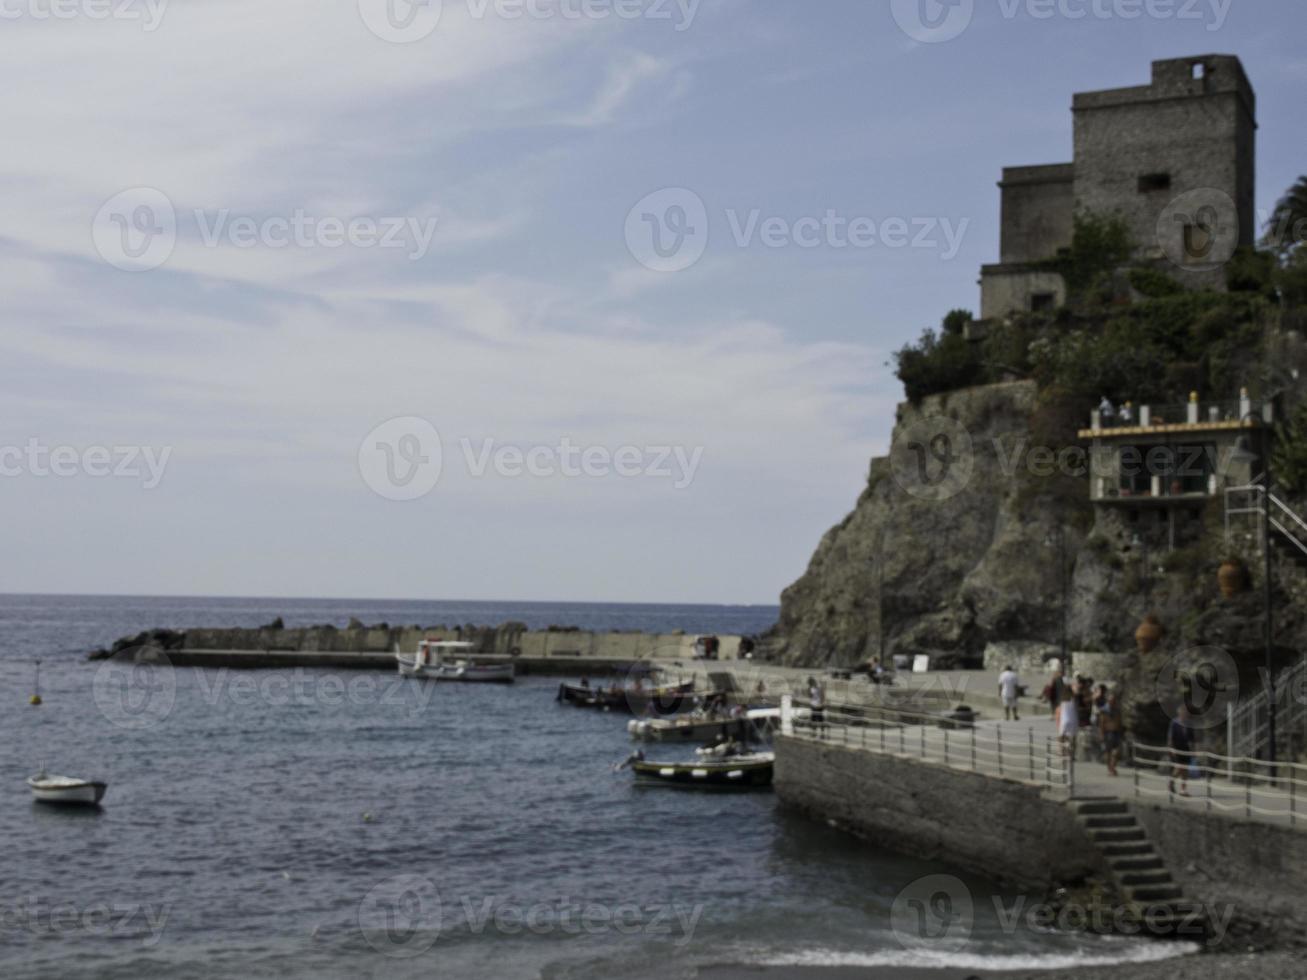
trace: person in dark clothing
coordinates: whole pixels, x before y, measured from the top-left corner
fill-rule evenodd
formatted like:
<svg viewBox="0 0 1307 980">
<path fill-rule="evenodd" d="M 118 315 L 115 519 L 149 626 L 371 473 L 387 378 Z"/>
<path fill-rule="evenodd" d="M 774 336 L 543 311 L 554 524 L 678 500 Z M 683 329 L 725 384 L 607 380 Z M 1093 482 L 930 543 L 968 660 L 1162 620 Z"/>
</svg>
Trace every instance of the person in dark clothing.
<svg viewBox="0 0 1307 980">
<path fill-rule="evenodd" d="M 1110 775 L 1114 777 L 1118 775 L 1117 767 L 1119 762 L 1122 742 L 1123 722 L 1117 693 L 1113 692 L 1106 699 L 1098 714 L 1098 724 L 1104 752 L 1104 758 Z"/>
<path fill-rule="evenodd" d="M 824 737 L 825 727 L 824 692 L 821 687 L 811 675 L 808 679 L 809 698 L 812 722 L 818 733 Z"/>
<path fill-rule="evenodd" d="M 1179 795 L 1189 797 L 1187 785 L 1193 754 L 1194 733 L 1188 723 L 1189 719 L 1188 710 L 1182 706 L 1177 713 L 1177 717 L 1173 719 L 1168 731 L 1167 744 L 1170 751 L 1173 768 L 1172 776 L 1169 782 L 1169 792 L 1176 793 L 1175 780 L 1180 779 Z"/>
<path fill-rule="evenodd" d="M 1092 680 L 1082 676 L 1077 676 L 1075 700 L 1079 726 L 1082 730 L 1087 730 L 1091 727 L 1093 706 Z"/>
<path fill-rule="evenodd" d="M 1059 713 L 1063 699 L 1063 690 L 1066 682 L 1059 671 L 1055 671 L 1042 692 L 1041 698 L 1049 704 L 1050 712 L 1053 718 L 1055 730 L 1059 728 Z"/>
</svg>

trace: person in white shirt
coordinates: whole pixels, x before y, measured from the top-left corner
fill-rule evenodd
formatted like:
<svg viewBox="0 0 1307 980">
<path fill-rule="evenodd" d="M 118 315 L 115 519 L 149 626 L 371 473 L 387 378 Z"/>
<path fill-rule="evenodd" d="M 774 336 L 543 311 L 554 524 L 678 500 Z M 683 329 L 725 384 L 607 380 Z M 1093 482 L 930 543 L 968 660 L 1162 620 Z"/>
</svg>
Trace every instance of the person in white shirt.
<svg viewBox="0 0 1307 980">
<path fill-rule="evenodd" d="M 1004 706 L 1005 720 L 1019 720 L 1019 713 L 1018 704 L 1020 692 L 1020 680 L 1018 675 L 1011 666 L 1007 666 L 1000 675 L 998 681 L 1001 698 Z"/>
</svg>

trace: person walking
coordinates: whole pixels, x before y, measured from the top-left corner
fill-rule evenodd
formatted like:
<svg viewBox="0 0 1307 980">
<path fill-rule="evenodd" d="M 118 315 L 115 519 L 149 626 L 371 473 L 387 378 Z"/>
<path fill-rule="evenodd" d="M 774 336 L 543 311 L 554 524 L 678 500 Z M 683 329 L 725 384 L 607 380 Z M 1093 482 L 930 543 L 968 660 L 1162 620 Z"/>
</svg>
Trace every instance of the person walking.
<svg viewBox="0 0 1307 980">
<path fill-rule="evenodd" d="M 1011 665 L 1004 668 L 998 679 L 998 684 L 1001 698 L 1004 706 L 1005 720 L 1019 721 L 1020 678 Z"/>
<path fill-rule="evenodd" d="M 824 737 L 825 731 L 824 692 L 814 677 L 809 676 L 808 681 L 808 689 L 812 723 L 820 737 Z"/>
<path fill-rule="evenodd" d="M 1098 712 L 1098 726 L 1104 753 L 1104 759 L 1110 776 L 1116 777 L 1118 773 L 1117 768 L 1120 756 L 1123 733 L 1123 725 L 1120 705 L 1117 693 L 1112 691 Z"/>
<path fill-rule="evenodd" d="M 1180 779 L 1179 795 L 1186 797 L 1190 795 L 1187 788 L 1190 767 L 1193 757 L 1194 731 L 1189 725 L 1189 713 L 1187 707 L 1181 706 L 1171 723 L 1168 731 L 1167 746 L 1170 751 L 1173 769 L 1171 778 L 1168 785 L 1170 793 L 1176 793 L 1175 780 Z"/>
<path fill-rule="evenodd" d="M 1079 729 L 1079 717 L 1073 687 L 1064 683 L 1061 687 L 1063 700 L 1059 708 L 1058 719 L 1058 733 L 1063 749 L 1063 758 L 1074 758 L 1075 747 Z"/>
<path fill-rule="evenodd" d="M 1065 683 L 1061 675 L 1060 661 L 1053 661 L 1052 673 L 1046 685 L 1041 694 L 1041 699 L 1049 705 L 1050 713 L 1053 719 L 1055 731 L 1059 728 L 1060 720 L 1060 714 L 1063 692 Z"/>
</svg>

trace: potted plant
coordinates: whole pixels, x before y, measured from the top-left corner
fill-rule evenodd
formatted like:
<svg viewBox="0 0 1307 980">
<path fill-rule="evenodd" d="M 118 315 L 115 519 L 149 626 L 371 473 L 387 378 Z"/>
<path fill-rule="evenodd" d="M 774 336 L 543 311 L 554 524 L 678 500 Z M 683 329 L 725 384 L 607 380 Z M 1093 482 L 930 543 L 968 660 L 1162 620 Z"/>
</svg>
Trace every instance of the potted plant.
<svg viewBox="0 0 1307 980">
<path fill-rule="evenodd" d="M 1145 655 L 1154 651 L 1160 642 L 1165 632 L 1154 614 L 1148 614 L 1136 631 L 1135 638 L 1140 653 Z"/>
<path fill-rule="evenodd" d="M 1221 564 L 1218 574 L 1218 582 L 1222 595 L 1226 598 L 1231 598 L 1247 590 L 1249 583 L 1248 569 L 1242 560 L 1236 557 L 1229 557 Z"/>
</svg>

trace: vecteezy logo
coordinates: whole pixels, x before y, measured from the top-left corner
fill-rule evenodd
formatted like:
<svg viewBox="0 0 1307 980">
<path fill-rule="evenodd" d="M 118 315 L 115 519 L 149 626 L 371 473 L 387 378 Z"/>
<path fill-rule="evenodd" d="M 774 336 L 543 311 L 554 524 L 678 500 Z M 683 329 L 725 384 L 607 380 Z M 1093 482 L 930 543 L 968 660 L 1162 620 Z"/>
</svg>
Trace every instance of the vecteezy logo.
<svg viewBox="0 0 1307 980">
<path fill-rule="evenodd" d="M 696 193 L 684 188 L 667 188 L 646 196 L 629 211 L 625 225 L 625 240 L 631 255 L 648 269 L 659 272 L 675 272 L 684 270 L 698 262 L 706 250 L 709 236 L 709 224 L 705 203 Z"/>
<path fill-rule="evenodd" d="M 428 879 L 419 875 L 407 874 L 386 878 L 367 893 L 358 908 L 358 924 L 367 943 L 375 950 L 387 956 L 398 958 L 416 957 L 428 949 L 438 940 L 441 926 L 441 900 L 435 885 Z"/>
<path fill-rule="evenodd" d="M 113 661 L 103 661 L 97 670 L 92 682 L 93 698 L 102 716 L 116 727 L 131 730 L 141 730 L 155 727 L 171 715 L 176 699 L 176 679 L 171 663 L 163 653 L 149 663 L 126 664 Z"/>
<path fill-rule="evenodd" d="M 1163 251 L 1173 264 L 1186 271 L 1205 272 L 1222 268 L 1234 255 L 1240 242 L 1240 222 L 1237 208 L 1230 196 L 1217 189 L 1205 188 L 1185 193 L 1169 203 L 1160 216 L 1157 228 L 1158 241 Z"/>
<path fill-rule="evenodd" d="M 370 31 L 381 39 L 392 43 L 403 44 L 422 40 L 434 32 L 440 20 L 443 8 L 443 0 L 358 0 L 359 11 L 363 21 Z"/>
<path fill-rule="evenodd" d="M 92 237 L 95 248 L 102 258 L 118 269 L 133 272 L 147 271 L 161 266 L 171 255 L 176 243 L 176 212 L 168 197 L 156 188 L 136 187 L 116 194 L 102 205 L 93 220 Z"/>
<path fill-rule="evenodd" d="M 1228 707 L 1238 704 L 1240 689 L 1238 666 L 1227 650 L 1216 647 L 1198 647 L 1182 651 L 1170 657 L 1156 676 L 1156 700 L 1170 718 L 1178 719 L 1182 708 L 1186 711 L 1185 725 L 1194 729 L 1211 729 L 1226 723 Z"/>
<path fill-rule="evenodd" d="M 375 492 L 388 500 L 405 501 L 418 499 L 430 493 L 439 481 L 442 469 L 442 446 L 439 433 L 429 421 L 416 417 L 402 417 L 389 420 L 373 429 L 360 444 L 358 455 L 359 472 L 366 484 Z"/>
<path fill-rule="evenodd" d="M 974 12 L 974 0 L 892 0 L 891 7 L 893 16 L 900 28 L 911 38 L 921 43 L 939 43 L 955 39 L 970 25 Z"/>
<path fill-rule="evenodd" d="M 969 483 L 974 467 L 974 455 L 971 437 L 963 425 L 945 416 L 932 416 L 917 420 L 896 433 L 890 454 L 892 471 L 899 486 L 913 497 L 937 502 L 947 500 L 963 491 Z"/>
<path fill-rule="evenodd" d="M 973 930 L 975 918 L 974 901 L 968 888 L 961 880 L 950 875 L 931 875 L 916 880 L 900 891 L 891 906 L 891 927 L 900 944 L 906 948 L 916 948 L 948 942 L 956 942 L 967 939 Z"/>
</svg>

